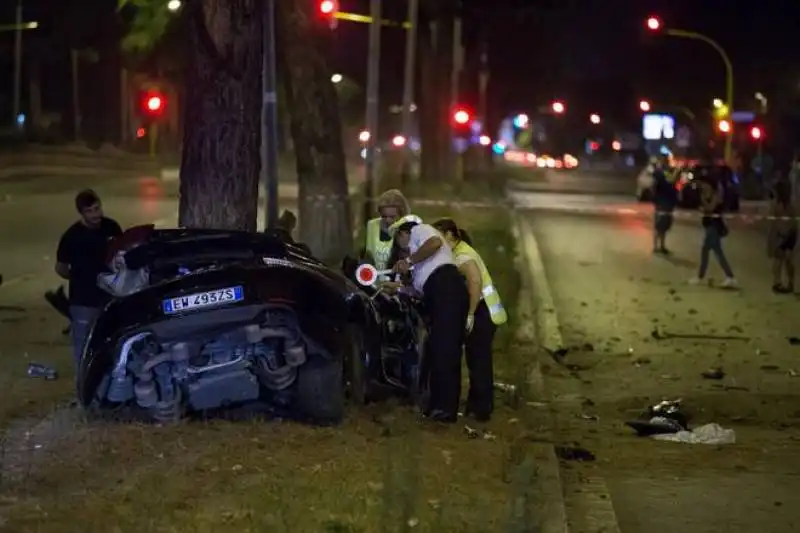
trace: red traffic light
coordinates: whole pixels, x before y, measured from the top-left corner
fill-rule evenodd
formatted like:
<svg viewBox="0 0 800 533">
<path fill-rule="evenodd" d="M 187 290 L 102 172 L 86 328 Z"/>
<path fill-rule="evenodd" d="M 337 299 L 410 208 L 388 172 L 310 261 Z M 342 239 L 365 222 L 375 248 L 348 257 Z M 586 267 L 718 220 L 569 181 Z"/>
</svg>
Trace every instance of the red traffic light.
<svg viewBox="0 0 800 533">
<path fill-rule="evenodd" d="M 641 100 L 639 103 L 639 107 L 642 112 L 648 112 L 651 110 L 651 106 L 649 102 L 646 100 Z"/>
<path fill-rule="evenodd" d="M 757 126 L 753 126 L 750 131 L 750 134 L 753 140 L 761 140 L 763 137 L 763 132 L 761 128 Z"/>
<path fill-rule="evenodd" d="M 565 112 L 565 106 L 562 102 L 558 101 L 556 101 L 552 103 L 551 107 L 553 112 L 557 114 L 561 114 Z"/>
<path fill-rule="evenodd" d="M 465 125 L 470 122 L 471 118 L 470 114 L 467 110 L 463 109 L 458 109 L 453 113 L 453 118 L 456 123 L 460 125 Z"/>
<path fill-rule="evenodd" d="M 319 5 L 320 14 L 321 13 L 324 15 L 333 15 L 337 10 L 337 2 L 334 0 L 322 0 Z"/>
<path fill-rule="evenodd" d="M 142 103 L 143 110 L 147 115 L 156 116 L 162 114 L 165 108 L 166 100 L 162 94 L 158 92 L 148 92 L 143 96 Z"/>
<path fill-rule="evenodd" d="M 656 31 L 660 30 L 662 25 L 660 19 L 654 16 L 650 16 L 647 20 L 646 24 L 648 29 L 652 31 Z"/>
</svg>

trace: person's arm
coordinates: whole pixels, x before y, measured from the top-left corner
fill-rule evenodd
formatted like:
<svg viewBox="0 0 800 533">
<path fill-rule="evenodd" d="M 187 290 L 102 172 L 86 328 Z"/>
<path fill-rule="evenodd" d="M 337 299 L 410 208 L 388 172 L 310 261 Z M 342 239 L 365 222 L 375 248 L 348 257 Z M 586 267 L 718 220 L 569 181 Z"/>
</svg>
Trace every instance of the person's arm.
<svg viewBox="0 0 800 533">
<path fill-rule="evenodd" d="M 421 225 L 412 228 L 411 237 L 412 241 L 417 245 L 417 251 L 410 255 L 408 259 L 411 264 L 417 264 L 433 256 L 444 244 L 440 235 L 432 227 Z"/>
<path fill-rule="evenodd" d="M 69 230 L 60 239 L 57 250 L 57 258 L 55 266 L 55 271 L 57 275 L 63 279 L 68 280 L 70 279 L 70 265 L 71 261 L 70 256 Z"/>
<path fill-rule="evenodd" d="M 460 272 L 465 276 L 467 287 L 469 294 L 469 315 L 474 315 L 482 297 L 482 283 L 480 270 L 476 262 L 471 258 L 467 257 L 463 260 L 458 259 L 458 267 Z"/>
</svg>

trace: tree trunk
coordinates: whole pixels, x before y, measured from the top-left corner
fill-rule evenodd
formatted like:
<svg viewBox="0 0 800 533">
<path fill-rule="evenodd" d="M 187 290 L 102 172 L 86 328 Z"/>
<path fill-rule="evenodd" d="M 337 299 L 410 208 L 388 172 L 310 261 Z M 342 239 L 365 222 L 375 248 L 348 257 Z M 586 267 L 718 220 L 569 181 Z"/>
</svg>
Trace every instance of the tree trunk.
<svg viewBox="0 0 800 533">
<path fill-rule="evenodd" d="M 441 113 L 441 102 L 438 96 L 438 84 L 436 46 L 436 34 L 429 23 L 420 24 L 419 35 L 420 87 L 421 87 L 419 109 L 420 134 L 422 149 L 420 157 L 420 176 L 422 181 L 435 181 L 439 179 L 441 171 L 440 155 L 441 151 L 441 142 L 439 134 L 439 122 L 437 118 Z"/>
<path fill-rule="evenodd" d="M 187 84 L 180 182 L 179 224 L 183 227 L 227 229 L 255 231 L 257 222 L 258 182 L 260 167 L 260 135 L 262 31 L 261 2 L 257 0 L 199 0 L 185 3 L 190 19 L 192 43 L 186 79 Z"/>
<path fill-rule="evenodd" d="M 313 0 L 278 1 L 279 33 L 279 61 L 290 117 L 290 128 L 294 145 L 299 185 L 299 208 L 300 240 L 309 246 L 314 254 L 322 260 L 338 261 L 352 249 L 352 233 L 347 175 L 342 138 L 340 113 L 337 96 L 326 60 L 325 53 L 330 35 L 330 28 L 316 15 L 317 2 Z"/>
</svg>

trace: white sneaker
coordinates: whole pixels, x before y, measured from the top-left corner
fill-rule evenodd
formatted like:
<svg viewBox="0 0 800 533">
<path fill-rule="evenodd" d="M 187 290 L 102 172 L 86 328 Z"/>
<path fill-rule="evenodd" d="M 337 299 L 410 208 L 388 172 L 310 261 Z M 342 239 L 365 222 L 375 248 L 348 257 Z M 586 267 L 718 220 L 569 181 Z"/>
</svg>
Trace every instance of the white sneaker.
<svg viewBox="0 0 800 533">
<path fill-rule="evenodd" d="M 727 277 L 724 281 L 721 286 L 724 288 L 737 288 L 740 286 L 739 285 L 736 279 L 731 277 Z"/>
<path fill-rule="evenodd" d="M 697 277 L 694 277 L 690 279 L 688 283 L 691 285 L 698 285 L 702 283 L 704 281 L 703 280 Z"/>
</svg>

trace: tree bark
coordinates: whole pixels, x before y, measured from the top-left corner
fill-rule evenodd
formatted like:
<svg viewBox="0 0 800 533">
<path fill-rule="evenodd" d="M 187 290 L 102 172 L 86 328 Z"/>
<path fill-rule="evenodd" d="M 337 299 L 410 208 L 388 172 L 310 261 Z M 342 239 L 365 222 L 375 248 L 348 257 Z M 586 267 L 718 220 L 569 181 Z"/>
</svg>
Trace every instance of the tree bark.
<svg viewBox="0 0 800 533">
<path fill-rule="evenodd" d="M 260 135 L 262 30 L 261 17 L 262 2 L 258 0 L 200 0 L 186 3 L 193 44 L 187 66 L 187 84 L 182 157 L 180 173 L 179 225 L 183 227 L 227 229 L 255 231 L 257 227 L 258 180 L 260 168 Z"/>
<path fill-rule="evenodd" d="M 338 261 L 352 249 L 352 226 L 346 166 L 342 138 L 340 113 L 337 96 L 325 56 L 331 29 L 316 14 L 317 4 L 315 0 L 283 0 L 278 2 L 279 32 L 279 61 L 290 117 L 290 128 L 294 144 L 299 186 L 299 206 L 300 240 L 309 246 L 314 254 L 322 260 Z"/>
</svg>

